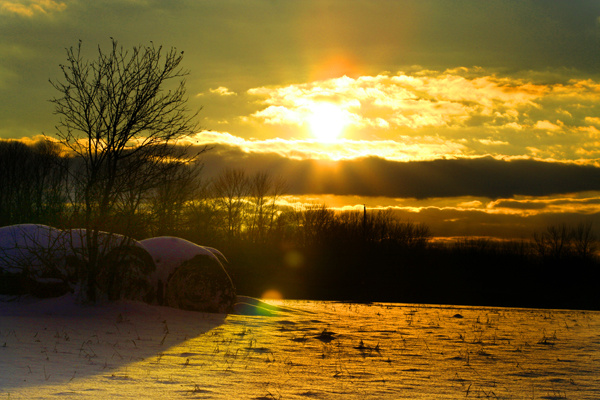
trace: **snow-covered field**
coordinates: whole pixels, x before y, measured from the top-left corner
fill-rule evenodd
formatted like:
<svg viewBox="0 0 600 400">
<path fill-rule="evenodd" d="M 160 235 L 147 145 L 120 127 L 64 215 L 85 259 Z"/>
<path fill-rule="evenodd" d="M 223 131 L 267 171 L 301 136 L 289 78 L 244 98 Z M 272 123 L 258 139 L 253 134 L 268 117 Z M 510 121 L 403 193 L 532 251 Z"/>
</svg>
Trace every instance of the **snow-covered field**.
<svg viewBox="0 0 600 400">
<path fill-rule="evenodd" d="M 305 301 L 268 301 L 281 309 L 272 311 L 248 305 L 236 308 L 246 314 L 263 312 L 266 316 L 204 314 L 126 301 L 97 306 L 76 305 L 69 296 L 61 298 L 0 303 L 0 399 L 71 398 L 107 398 L 308 399 L 405 399 L 454 399 L 471 398 L 534 399 L 600 399 L 600 312 L 392 304 L 369 305 Z"/>
</svg>

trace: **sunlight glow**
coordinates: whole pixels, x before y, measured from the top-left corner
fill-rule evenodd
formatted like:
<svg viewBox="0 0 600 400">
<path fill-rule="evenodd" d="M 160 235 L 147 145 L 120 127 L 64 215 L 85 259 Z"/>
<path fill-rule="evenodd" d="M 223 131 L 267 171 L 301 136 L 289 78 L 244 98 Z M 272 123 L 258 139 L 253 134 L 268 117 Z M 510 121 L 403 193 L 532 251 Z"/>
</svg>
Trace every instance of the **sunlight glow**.
<svg viewBox="0 0 600 400">
<path fill-rule="evenodd" d="M 279 300 L 283 299 L 283 296 L 279 291 L 272 289 L 266 291 L 262 294 L 261 299 L 270 299 Z"/>
<path fill-rule="evenodd" d="M 306 118 L 312 133 L 318 140 L 325 142 L 335 141 L 341 133 L 349 121 L 344 111 L 336 105 L 329 103 L 316 103 L 310 106 L 310 115 Z"/>
<path fill-rule="evenodd" d="M 298 160 L 345 160 L 369 156 L 373 156 L 392 161 L 427 161 L 445 157 L 468 157 L 466 144 L 458 141 L 431 135 L 412 137 L 405 135 L 397 136 L 395 140 L 361 140 L 342 138 L 327 141 L 320 139 L 283 139 L 279 138 L 263 140 L 241 138 L 226 132 L 204 131 L 182 139 L 179 143 L 201 146 L 218 144 L 238 148 L 244 152 L 256 154 L 275 153 L 282 157 Z M 304 124 L 308 120 L 304 117 Z M 510 160 L 509 156 L 503 159 Z"/>
</svg>

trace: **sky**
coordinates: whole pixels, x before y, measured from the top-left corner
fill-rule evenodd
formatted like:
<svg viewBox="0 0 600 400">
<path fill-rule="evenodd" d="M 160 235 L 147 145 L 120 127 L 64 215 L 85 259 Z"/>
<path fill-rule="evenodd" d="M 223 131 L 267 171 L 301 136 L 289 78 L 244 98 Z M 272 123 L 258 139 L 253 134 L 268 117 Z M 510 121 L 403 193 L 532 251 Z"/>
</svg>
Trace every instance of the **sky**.
<svg viewBox="0 0 600 400">
<path fill-rule="evenodd" d="M 142 0 L 83 1 L 55 0 L 0 0 L 0 139 L 36 140 L 42 134 L 53 137 L 58 119 L 49 100 L 59 95 L 48 81 L 61 81 L 59 64 L 66 62 L 66 49 L 81 41 L 85 57 L 97 58 L 98 46 L 108 51 L 112 37 L 125 47 L 157 45 L 184 51 L 183 67 L 191 72 L 186 79 L 189 108 L 200 111 L 198 133 L 184 139 L 195 146 L 214 146 L 203 158 L 206 178 L 217 175 L 224 167 L 240 167 L 251 173 L 263 171 L 282 176 L 289 182 L 288 204 L 316 202 L 342 209 L 392 207 L 400 217 L 429 225 L 434 236 L 486 236 L 502 238 L 527 238 L 553 224 L 592 221 L 600 237 L 600 1 L 440 1 L 221 0 L 217 1 L 183 0 L 160 1 Z"/>
</svg>

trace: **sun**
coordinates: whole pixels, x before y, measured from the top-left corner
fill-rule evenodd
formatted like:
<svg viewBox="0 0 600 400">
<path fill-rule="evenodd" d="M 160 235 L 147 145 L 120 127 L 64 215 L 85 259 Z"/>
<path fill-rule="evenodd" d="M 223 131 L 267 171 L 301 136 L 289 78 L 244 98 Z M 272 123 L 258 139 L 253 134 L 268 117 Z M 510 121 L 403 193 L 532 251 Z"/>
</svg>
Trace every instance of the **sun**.
<svg viewBox="0 0 600 400">
<path fill-rule="evenodd" d="M 341 133 L 348 123 L 348 118 L 345 112 L 337 106 L 331 103 L 316 103 L 310 106 L 310 111 L 307 120 L 313 135 L 320 141 L 334 141 Z"/>
</svg>

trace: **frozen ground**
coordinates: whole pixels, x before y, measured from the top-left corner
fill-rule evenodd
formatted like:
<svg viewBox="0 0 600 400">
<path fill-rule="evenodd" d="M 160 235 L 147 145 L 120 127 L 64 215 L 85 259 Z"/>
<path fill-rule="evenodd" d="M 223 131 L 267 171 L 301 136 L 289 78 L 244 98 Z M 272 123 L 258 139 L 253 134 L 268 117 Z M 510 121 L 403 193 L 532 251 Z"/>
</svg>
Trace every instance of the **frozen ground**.
<svg viewBox="0 0 600 400">
<path fill-rule="evenodd" d="M 468 398 L 537 399 L 600 399 L 600 312 L 595 312 L 395 304 L 367 305 L 304 301 L 269 302 L 286 308 L 263 316 L 202 314 L 126 301 L 96 307 L 74 305 L 69 297 L 48 300 L 0 303 L 0 399 L 70 398 L 221 399 L 364 399 L 457 399 Z M 246 313 L 256 310 L 252 305 L 237 308 Z"/>
</svg>

